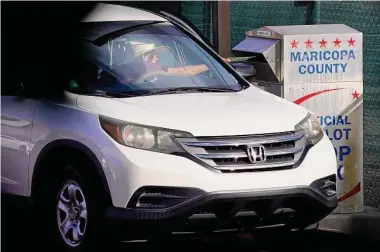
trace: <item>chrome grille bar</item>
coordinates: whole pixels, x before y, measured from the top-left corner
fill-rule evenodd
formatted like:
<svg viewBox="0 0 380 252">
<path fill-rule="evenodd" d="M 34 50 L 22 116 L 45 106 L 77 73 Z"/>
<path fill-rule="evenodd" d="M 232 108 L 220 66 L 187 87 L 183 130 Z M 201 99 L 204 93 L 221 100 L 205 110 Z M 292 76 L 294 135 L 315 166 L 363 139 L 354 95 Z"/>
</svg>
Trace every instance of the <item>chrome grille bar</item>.
<svg viewBox="0 0 380 252">
<path fill-rule="evenodd" d="M 248 170 L 253 169 L 255 170 L 260 169 L 277 168 L 288 167 L 292 166 L 297 162 L 293 161 L 287 161 L 285 162 L 273 162 L 260 164 L 250 165 L 249 164 L 245 165 L 219 165 L 214 167 L 220 170 L 223 170 L 229 171 Z"/>
<path fill-rule="evenodd" d="M 246 158 L 248 154 L 244 151 L 240 150 L 241 151 L 223 151 L 215 153 L 205 154 L 196 154 L 196 156 L 200 158 L 211 159 L 217 159 L 238 158 Z M 266 150 L 266 155 L 268 156 L 272 156 L 283 155 L 292 154 L 300 152 L 305 148 L 301 147 L 296 147 L 294 148 L 282 148 L 274 149 L 276 148 Z"/>
<path fill-rule="evenodd" d="M 231 139 L 216 140 L 192 141 L 186 141 L 182 143 L 188 146 L 199 147 L 207 147 L 211 146 L 214 147 L 233 146 L 250 145 L 265 144 L 269 144 L 294 141 L 301 139 L 304 135 L 301 133 L 292 133 L 294 134 L 275 136 L 260 136 L 246 137 L 239 139 L 235 138 Z"/>
</svg>

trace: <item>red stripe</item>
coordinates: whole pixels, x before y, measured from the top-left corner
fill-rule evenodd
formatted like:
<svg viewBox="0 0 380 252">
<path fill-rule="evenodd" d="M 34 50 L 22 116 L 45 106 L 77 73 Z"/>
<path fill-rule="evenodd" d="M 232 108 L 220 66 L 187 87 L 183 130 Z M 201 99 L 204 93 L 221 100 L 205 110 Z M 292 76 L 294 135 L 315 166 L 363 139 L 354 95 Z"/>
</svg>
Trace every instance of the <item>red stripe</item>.
<svg viewBox="0 0 380 252">
<path fill-rule="evenodd" d="M 344 88 L 336 88 L 334 89 L 329 89 L 316 92 L 309 94 L 298 99 L 293 102 L 298 105 L 311 98 L 320 94 L 333 91 L 342 89 Z"/>
<path fill-rule="evenodd" d="M 360 192 L 361 189 L 360 182 L 358 184 L 347 193 L 338 199 L 338 203 L 339 202 L 343 201 L 351 197 Z"/>
</svg>

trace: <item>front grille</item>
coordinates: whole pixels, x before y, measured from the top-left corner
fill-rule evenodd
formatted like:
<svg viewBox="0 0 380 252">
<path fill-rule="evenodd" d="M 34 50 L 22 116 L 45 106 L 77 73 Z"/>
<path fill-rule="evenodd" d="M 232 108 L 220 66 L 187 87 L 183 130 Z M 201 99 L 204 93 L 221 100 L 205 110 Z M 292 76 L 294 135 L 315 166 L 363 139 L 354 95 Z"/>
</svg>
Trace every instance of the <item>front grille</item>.
<svg viewBox="0 0 380 252">
<path fill-rule="evenodd" d="M 242 172 L 269 169 L 286 169 L 293 168 L 297 163 L 301 157 L 305 149 L 305 137 L 303 131 L 298 132 L 290 132 L 274 134 L 225 137 L 209 137 L 187 138 L 177 138 L 177 140 L 186 151 L 197 159 L 214 168 L 222 172 Z M 261 162 L 252 162 L 248 155 L 247 146 L 254 146 L 256 149 L 263 145 L 266 159 Z"/>
</svg>

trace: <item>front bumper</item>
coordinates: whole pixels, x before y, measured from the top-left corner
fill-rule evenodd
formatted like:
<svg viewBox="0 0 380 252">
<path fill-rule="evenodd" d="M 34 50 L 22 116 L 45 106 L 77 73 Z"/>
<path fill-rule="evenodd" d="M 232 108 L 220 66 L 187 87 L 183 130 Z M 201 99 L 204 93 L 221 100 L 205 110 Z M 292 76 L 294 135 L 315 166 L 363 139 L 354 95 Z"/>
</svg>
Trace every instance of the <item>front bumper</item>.
<svg viewBox="0 0 380 252">
<path fill-rule="evenodd" d="M 253 228 L 274 225 L 285 225 L 294 228 L 305 227 L 319 221 L 333 211 L 338 205 L 336 196 L 328 197 L 321 190 L 323 188 L 321 181 L 327 180 L 335 182 L 335 175 L 333 175 L 313 182 L 310 186 L 258 191 L 228 191 L 208 193 L 204 193 L 182 203 L 163 209 L 139 209 L 136 207 L 120 208 L 112 207 L 108 209 L 107 216 L 110 221 L 122 226 L 128 225 L 129 230 L 132 224 L 134 233 L 159 230 L 165 228 L 171 231 L 193 231 L 209 229 L 212 230 L 237 228 L 242 229 Z M 330 187 L 332 190 L 336 189 L 334 182 Z"/>
<path fill-rule="evenodd" d="M 207 193 L 215 193 L 223 191 L 235 192 L 248 191 L 257 191 L 276 190 L 279 188 L 291 188 L 306 187 L 316 180 L 330 175 L 336 173 L 336 155 L 330 140 L 325 135 L 322 140 L 308 151 L 303 161 L 297 168 L 269 171 L 226 173 L 222 174 L 214 172 L 185 157 L 141 150 L 127 147 L 117 144 L 111 144 L 102 150 L 104 157 L 104 170 L 109 187 L 111 195 L 113 206 L 121 208 L 125 208 L 132 198 L 134 193 L 141 188 L 147 186 L 197 188 Z"/>
</svg>

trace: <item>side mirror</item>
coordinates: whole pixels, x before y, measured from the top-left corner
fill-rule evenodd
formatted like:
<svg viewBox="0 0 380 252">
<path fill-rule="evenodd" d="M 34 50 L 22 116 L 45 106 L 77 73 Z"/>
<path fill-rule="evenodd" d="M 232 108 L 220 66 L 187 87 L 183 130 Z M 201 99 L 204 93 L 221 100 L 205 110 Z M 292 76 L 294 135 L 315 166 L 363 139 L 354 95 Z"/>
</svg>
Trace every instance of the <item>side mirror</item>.
<svg viewBox="0 0 380 252">
<path fill-rule="evenodd" d="M 249 78 L 254 76 L 256 72 L 255 68 L 251 65 L 243 62 L 231 62 L 230 64 L 241 76 L 245 78 Z"/>
<path fill-rule="evenodd" d="M 24 83 L 21 79 L 20 81 L 18 90 L 20 94 L 20 95 L 26 98 L 33 98 L 33 96 L 29 91 L 24 84 Z"/>
</svg>

